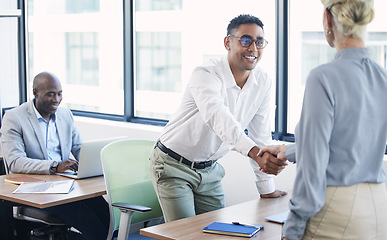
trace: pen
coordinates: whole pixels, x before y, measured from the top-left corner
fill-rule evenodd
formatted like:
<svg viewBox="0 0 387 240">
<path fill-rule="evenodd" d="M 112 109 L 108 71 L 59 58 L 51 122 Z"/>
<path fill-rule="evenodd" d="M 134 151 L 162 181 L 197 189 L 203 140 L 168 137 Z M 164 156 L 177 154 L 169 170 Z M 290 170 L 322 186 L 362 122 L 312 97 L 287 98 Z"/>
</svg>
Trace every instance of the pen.
<svg viewBox="0 0 387 240">
<path fill-rule="evenodd" d="M 237 225 L 249 227 L 251 227 L 263 229 L 263 226 L 259 226 L 258 224 L 258 226 L 247 224 L 243 224 L 239 222 L 232 222 L 232 224 Z"/>
</svg>

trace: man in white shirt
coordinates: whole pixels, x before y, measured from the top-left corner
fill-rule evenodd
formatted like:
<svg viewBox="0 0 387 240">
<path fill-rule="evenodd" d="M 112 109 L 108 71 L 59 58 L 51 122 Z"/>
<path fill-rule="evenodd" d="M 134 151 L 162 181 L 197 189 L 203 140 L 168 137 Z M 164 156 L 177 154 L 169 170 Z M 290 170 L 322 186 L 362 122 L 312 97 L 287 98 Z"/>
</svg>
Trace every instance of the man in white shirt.
<svg viewBox="0 0 387 240">
<path fill-rule="evenodd" d="M 257 64 L 261 57 L 267 42 L 264 38 L 263 25 L 259 19 L 250 15 L 241 15 L 231 20 L 227 30 L 227 35 L 224 39 L 224 45 L 229 55 L 221 59 L 214 60 L 208 64 L 195 69 L 184 93 L 181 104 L 176 113 L 166 126 L 151 155 L 151 169 L 153 184 L 159 199 L 166 221 L 171 221 L 218 209 L 224 207 L 224 195 L 221 181 L 225 173 L 223 167 L 216 161 L 227 153 L 231 149 L 251 158 L 251 162 L 257 177 L 257 187 L 262 197 L 279 197 L 287 193 L 276 189 L 271 175 L 261 172 L 260 168 L 268 173 L 276 175 L 285 167 L 283 161 L 279 161 L 268 153 L 259 158 L 258 153 L 260 149 L 271 142 L 271 133 L 269 113 L 270 106 L 271 80 L 267 74 Z M 244 132 L 248 129 L 248 137 Z M 235 167 L 239 166 L 236 160 Z"/>
</svg>

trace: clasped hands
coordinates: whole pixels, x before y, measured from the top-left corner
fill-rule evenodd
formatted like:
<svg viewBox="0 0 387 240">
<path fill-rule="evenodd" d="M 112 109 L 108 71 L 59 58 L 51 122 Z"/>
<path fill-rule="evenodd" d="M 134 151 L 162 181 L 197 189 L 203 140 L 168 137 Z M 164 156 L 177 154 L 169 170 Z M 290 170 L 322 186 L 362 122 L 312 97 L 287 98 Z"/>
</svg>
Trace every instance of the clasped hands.
<svg viewBox="0 0 387 240">
<path fill-rule="evenodd" d="M 261 149 L 257 148 L 259 147 L 254 147 L 250 150 L 249 155 L 254 161 L 256 161 L 259 166 L 261 171 L 266 173 L 269 174 L 277 175 L 288 165 L 286 155 L 286 145 L 277 145 L 273 146 L 267 146 Z"/>
</svg>

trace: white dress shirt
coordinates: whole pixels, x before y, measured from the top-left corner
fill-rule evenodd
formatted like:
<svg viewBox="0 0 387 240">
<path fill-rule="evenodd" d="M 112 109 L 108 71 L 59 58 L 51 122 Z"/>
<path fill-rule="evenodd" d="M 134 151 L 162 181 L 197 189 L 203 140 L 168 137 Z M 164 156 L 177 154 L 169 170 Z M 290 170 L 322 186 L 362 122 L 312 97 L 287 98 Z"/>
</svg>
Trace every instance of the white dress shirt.
<svg viewBox="0 0 387 240">
<path fill-rule="evenodd" d="M 160 140 L 165 146 L 191 161 L 199 162 L 218 159 L 222 157 L 231 149 L 247 156 L 252 147 L 257 146 L 261 148 L 271 142 L 270 112 L 271 78 L 258 66 L 252 70 L 243 88 L 237 86 L 229 65 L 227 57 L 219 59 L 214 59 L 209 64 L 201 66 L 195 69 L 184 93 L 181 104 L 175 114 L 163 130 Z M 272 176 L 258 171 L 258 165 L 253 161 L 252 165 L 262 182 L 257 184 L 260 194 L 272 193 L 275 189 Z M 248 137 L 243 131 L 248 129 Z"/>
</svg>

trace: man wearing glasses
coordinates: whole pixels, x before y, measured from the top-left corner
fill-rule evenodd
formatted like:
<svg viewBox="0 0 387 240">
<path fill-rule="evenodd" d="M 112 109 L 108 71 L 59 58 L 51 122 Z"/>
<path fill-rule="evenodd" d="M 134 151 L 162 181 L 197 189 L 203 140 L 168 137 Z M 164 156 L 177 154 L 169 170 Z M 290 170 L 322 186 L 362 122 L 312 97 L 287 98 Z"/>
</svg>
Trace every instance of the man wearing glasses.
<svg viewBox="0 0 387 240">
<path fill-rule="evenodd" d="M 231 149 L 249 157 L 257 177 L 257 187 L 262 197 L 279 197 L 287 193 L 276 189 L 271 175 L 261 172 L 260 168 L 268 173 L 278 175 L 287 164 L 268 154 L 259 157 L 258 153 L 261 148 L 271 143 L 271 132 L 269 115 L 271 86 L 271 79 L 257 64 L 262 57 L 263 49 L 268 44 L 264 38 L 263 23 L 256 17 L 249 15 L 241 15 L 230 21 L 227 30 L 227 35 L 224 39 L 224 45 L 228 53 L 226 58 L 212 60 L 209 64 L 198 67 L 193 72 L 182 99 L 181 104 L 174 116 L 165 127 L 160 138 L 151 154 L 151 169 L 153 184 L 159 199 L 164 215 L 165 221 L 171 221 L 218 209 L 224 207 L 224 194 L 221 182 L 225 172 L 222 166 L 216 161 L 227 153 Z M 239 162 L 235 161 L 236 168 Z"/>
</svg>

